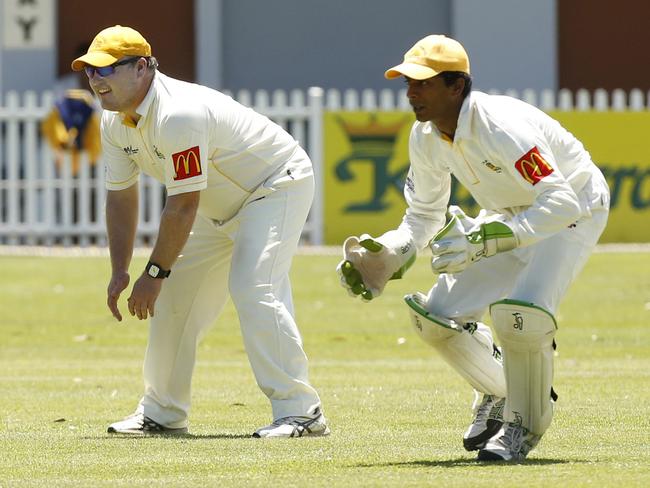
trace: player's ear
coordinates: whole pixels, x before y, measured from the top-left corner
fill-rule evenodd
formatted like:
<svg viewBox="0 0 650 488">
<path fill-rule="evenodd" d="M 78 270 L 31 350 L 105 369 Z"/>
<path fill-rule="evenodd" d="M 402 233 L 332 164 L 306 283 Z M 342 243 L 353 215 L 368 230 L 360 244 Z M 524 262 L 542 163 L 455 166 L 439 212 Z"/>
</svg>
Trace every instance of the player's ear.
<svg viewBox="0 0 650 488">
<path fill-rule="evenodd" d="M 142 57 L 141 56 L 136 63 L 135 69 L 137 70 L 138 75 L 142 76 L 143 75 L 147 73 L 148 69 L 148 62 L 146 58 Z"/>
<path fill-rule="evenodd" d="M 459 76 L 460 77 L 456 78 L 452 86 L 453 88 L 453 94 L 456 96 L 462 96 L 463 93 L 465 89 L 466 81 L 464 78 Z"/>
</svg>

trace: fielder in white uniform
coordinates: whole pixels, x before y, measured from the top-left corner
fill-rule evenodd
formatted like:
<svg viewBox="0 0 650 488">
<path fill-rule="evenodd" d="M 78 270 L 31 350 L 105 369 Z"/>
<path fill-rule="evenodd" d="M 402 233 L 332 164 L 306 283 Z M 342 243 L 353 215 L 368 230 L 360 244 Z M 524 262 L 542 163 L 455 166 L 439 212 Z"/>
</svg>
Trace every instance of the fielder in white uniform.
<svg viewBox="0 0 650 488">
<path fill-rule="evenodd" d="M 134 414 L 110 426 L 108 432 L 134 434 L 153 433 L 182 434 L 187 432 L 191 382 L 197 346 L 202 333 L 214 321 L 230 295 L 238 312 L 244 344 L 258 384 L 271 403 L 274 422 L 256 431 L 253 437 L 286 437 L 329 434 L 317 392 L 308 382 L 308 363 L 293 315 L 289 270 L 313 198 L 314 182 L 311 162 L 303 149 L 287 132 L 263 116 L 212 89 L 173 79 L 159 72 L 149 44 L 136 30 L 116 25 L 99 32 L 86 54 L 73 61 L 73 70 L 85 69 L 92 87 L 104 109 L 101 127 L 108 193 L 106 204 L 107 225 L 113 273 L 108 288 L 108 307 L 119 321 L 118 297 L 129 285 L 128 269 L 134 245 L 138 210 L 138 177 L 142 171 L 164 184 L 168 193 L 156 242 L 146 268 L 136 280 L 127 303 L 130 313 L 141 319 L 152 318 L 144 367 L 145 393 Z"/>
<path fill-rule="evenodd" d="M 417 119 L 411 131 L 409 151 L 411 164 L 404 190 L 408 207 L 399 227 L 375 239 L 367 235 L 349 237 L 344 245 L 344 258 L 338 268 L 342 283 L 354 295 L 369 300 L 380 295 L 389 279 L 401 277 L 419 252 L 431 248 L 433 270 L 440 275 L 427 295 L 416 293 L 405 297 L 416 332 L 483 397 L 475 406 L 475 418 L 462 440 L 467 450 L 479 450 L 478 460 L 522 460 L 551 424 L 555 394 L 552 388 L 554 338 L 557 326 L 554 315 L 563 296 L 594 248 L 607 222 L 610 193 L 604 178 L 581 143 L 555 120 L 533 106 L 512 98 L 471 91 L 469 59 L 459 42 L 438 34 L 420 39 L 404 56 L 404 62 L 386 71 L 386 78 L 405 77 L 407 94 Z M 451 174 L 459 180 L 483 209 L 476 218 L 467 217 L 461 209 L 449 205 Z M 481 321 L 488 312 L 501 347 L 495 347 L 490 329 Z"/>
</svg>

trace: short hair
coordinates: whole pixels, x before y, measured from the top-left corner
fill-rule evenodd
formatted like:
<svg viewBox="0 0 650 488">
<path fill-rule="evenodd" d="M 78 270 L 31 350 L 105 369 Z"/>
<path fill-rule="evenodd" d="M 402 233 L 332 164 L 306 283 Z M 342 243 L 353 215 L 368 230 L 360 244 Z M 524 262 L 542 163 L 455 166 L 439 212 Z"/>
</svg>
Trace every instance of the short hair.
<svg viewBox="0 0 650 488">
<path fill-rule="evenodd" d="M 462 93 L 464 99 L 470 92 L 472 88 L 472 80 L 471 76 L 467 73 L 458 71 L 446 71 L 439 74 L 443 80 L 446 86 L 450 86 L 454 83 L 460 78 L 464 79 L 465 83 L 464 89 Z"/>
<path fill-rule="evenodd" d="M 159 64 L 157 59 L 155 57 L 151 56 L 149 57 L 144 57 L 144 58 L 147 62 L 147 67 L 151 70 L 156 70 Z"/>
</svg>

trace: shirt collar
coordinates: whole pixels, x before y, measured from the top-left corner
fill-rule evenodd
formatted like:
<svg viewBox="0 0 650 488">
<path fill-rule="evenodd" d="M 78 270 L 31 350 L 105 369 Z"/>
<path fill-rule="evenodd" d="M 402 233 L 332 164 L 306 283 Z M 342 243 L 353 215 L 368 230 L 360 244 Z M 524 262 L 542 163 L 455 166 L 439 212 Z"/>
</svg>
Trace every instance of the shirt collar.
<svg viewBox="0 0 650 488">
<path fill-rule="evenodd" d="M 456 140 L 469 137 L 471 134 L 471 111 L 473 104 L 472 91 L 466 97 L 463 102 L 458 118 L 457 126 L 454 138 Z"/>
<path fill-rule="evenodd" d="M 146 96 L 136 109 L 136 113 L 141 116 L 137 124 L 123 113 L 119 113 L 123 124 L 129 127 L 135 128 L 142 125 L 148 114 L 151 105 L 156 95 L 156 88 L 158 76 L 158 72 L 156 71 Z"/>
</svg>

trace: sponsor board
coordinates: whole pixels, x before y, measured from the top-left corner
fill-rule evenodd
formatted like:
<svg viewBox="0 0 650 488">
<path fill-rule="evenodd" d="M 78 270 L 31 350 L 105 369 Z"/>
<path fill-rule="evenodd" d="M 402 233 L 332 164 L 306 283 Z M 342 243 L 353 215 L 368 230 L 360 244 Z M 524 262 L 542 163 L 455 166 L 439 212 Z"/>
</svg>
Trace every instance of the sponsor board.
<svg viewBox="0 0 650 488">
<path fill-rule="evenodd" d="M 407 112 L 325 112 L 324 176 L 325 240 L 327 244 L 340 244 L 347 236 L 367 233 L 376 236 L 399 225 L 406 206 L 402 192 L 409 166 L 408 139 L 414 117 Z M 643 146 L 650 133 L 650 112 L 560 112 L 549 113 L 583 143 L 607 178 L 611 192 L 611 212 L 609 222 L 600 242 L 650 242 L 650 152 Z M 480 210 L 467 191 L 452 178 L 451 203 L 461 206 L 469 215 L 475 215 Z M 548 170 L 543 160 L 534 159 L 535 164 L 523 165 L 522 176 L 528 175 L 532 185 Z"/>
</svg>

